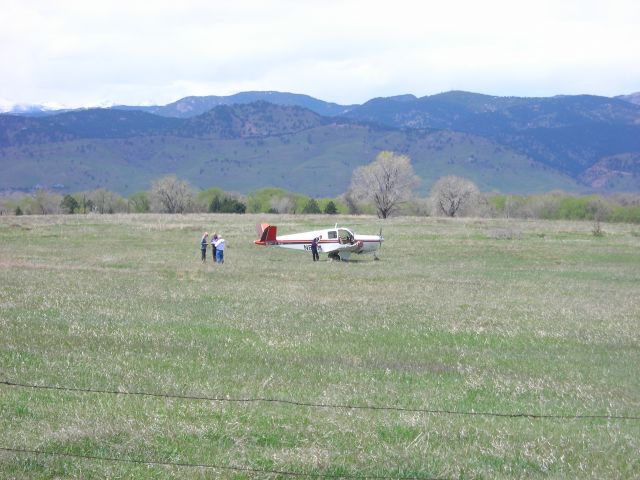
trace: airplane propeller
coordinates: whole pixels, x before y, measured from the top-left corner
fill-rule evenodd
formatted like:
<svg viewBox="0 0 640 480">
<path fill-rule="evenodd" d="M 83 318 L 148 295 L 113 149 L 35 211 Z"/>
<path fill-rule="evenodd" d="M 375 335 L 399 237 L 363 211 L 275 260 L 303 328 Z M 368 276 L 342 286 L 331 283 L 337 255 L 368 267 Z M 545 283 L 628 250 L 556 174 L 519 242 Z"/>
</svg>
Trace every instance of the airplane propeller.
<svg viewBox="0 0 640 480">
<path fill-rule="evenodd" d="M 379 250 L 381 250 L 383 239 L 384 241 L 382 234 L 382 228 L 381 226 L 379 233 Z M 374 251 L 374 260 L 379 260 L 379 259 Z"/>
</svg>

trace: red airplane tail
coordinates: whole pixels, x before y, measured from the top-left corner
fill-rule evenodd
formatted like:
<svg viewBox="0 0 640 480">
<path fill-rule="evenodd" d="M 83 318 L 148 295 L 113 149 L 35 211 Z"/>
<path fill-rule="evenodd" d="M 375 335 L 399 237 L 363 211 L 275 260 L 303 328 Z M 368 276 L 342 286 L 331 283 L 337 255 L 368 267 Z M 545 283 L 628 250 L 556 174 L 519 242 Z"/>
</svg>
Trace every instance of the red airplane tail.
<svg viewBox="0 0 640 480">
<path fill-rule="evenodd" d="M 270 225 L 265 223 L 266 224 L 256 224 L 256 230 L 258 235 L 258 239 L 254 241 L 255 244 L 260 245 L 266 245 L 276 242 L 277 226 Z"/>
</svg>

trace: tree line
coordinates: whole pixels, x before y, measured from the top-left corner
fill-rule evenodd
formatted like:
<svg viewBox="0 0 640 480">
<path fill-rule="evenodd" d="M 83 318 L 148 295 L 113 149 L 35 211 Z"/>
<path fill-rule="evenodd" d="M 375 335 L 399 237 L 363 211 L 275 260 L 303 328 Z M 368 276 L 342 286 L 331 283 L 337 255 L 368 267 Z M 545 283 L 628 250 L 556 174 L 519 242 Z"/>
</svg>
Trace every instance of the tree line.
<svg viewBox="0 0 640 480">
<path fill-rule="evenodd" d="M 278 188 L 263 188 L 246 195 L 233 192 L 226 192 L 219 188 L 211 188 L 204 190 L 197 190 L 186 181 L 173 176 L 166 176 L 152 182 L 151 190 L 133 193 L 127 197 L 103 188 L 63 195 L 46 189 L 38 189 L 32 193 L 21 193 L 17 192 L 0 195 L 0 215 L 96 214 L 133 213 L 220 213 L 325 214 L 349 213 L 346 205 L 338 199 L 317 199 L 301 194 Z"/>
<path fill-rule="evenodd" d="M 563 192 L 553 192 L 529 196 L 482 193 L 470 179 L 450 175 L 440 178 L 432 187 L 427 197 L 419 197 L 415 192 L 421 180 L 415 174 L 408 156 L 383 150 L 371 164 L 360 167 L 353 172 L 349 190 L 338 197 L 318 199 L 278 188 L 262 188 L 246 195 L 214 188 L 199 191 L 186 181 L 171 175 L 154 180 L 149 190 L 137 192 L 126 197 L 102 188 L 90 191 L 63 195 L 42 188 L 30 194 L 6 194 L 0 197 L 0 214 L 72 214 L 149 213 L 182 213 L 201 212 L 224 213 L 317 214 L 375 214 L 381 218 L 399 215 L 459 217 L 464 216 L 585 220 L 640 223 L 640 194 L 594 195 L 574 195 Z"/>
</svg>

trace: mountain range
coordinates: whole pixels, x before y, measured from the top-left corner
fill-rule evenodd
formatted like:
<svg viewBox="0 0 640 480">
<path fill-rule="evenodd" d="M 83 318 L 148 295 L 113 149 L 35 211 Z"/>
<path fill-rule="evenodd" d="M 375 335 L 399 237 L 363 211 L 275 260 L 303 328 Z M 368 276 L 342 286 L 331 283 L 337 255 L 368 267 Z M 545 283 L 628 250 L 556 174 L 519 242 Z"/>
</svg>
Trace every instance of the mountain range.
<svg viewBox="0 0 640 480">
<path fill-rule="evenodd" d="M 245 92 L 230 96 L 187 97 L 165 106 L 115 106 L 110 108 L 63 111 L 32 110 L 0 115 L 0 190 L 28 190 L 38 186 L 74 191 L 104 187 L 124 194 L 148 188 L 152 180 L 171 172 L 201 188 L 215 186 L 234 191 L 246 192 L 271 185 L 316 196 L 335 196 L 347 190 L 353 169 L 372 161 L 380 150 L 391 150 L 410 155 L 424 194 L 441 175 L 454 174 L 472 178 L 484 191 L 530 193 L 560 189 L 576 192 L 640 191 L 640 94 L 632 94 L 613 98 L 587 95 L 534 98 L 493 96 L 455 91 L 420 98 L 408 95 L 373 99 L 361 105 L 340 105 L 297 94 L 277 92 Z"/>
</svg>

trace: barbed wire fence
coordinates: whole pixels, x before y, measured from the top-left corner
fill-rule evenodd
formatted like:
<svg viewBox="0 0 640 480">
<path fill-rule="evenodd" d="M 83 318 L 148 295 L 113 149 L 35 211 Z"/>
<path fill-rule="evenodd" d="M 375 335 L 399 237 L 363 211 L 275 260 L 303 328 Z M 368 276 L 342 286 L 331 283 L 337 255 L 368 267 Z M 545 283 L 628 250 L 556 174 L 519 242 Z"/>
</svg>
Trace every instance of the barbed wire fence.
<svg viewBox="0 0 640 480">
<path fill-rule="evenodd" d="M 285 399 L 262 397 L 235 398 L 227 396 L 209 396 L 161 393 L 102 389 L 30 384 L 1 380 L 0 384 L 12 387 L 53 390 L 71 392 L 84 393 L 156 397 L 172 399 L 236 403 L 277 403 L 301 407 L 331 409 L 374 410 L 432 414 L 437 415 L 482 416 L 491 417 L 523 418 L 538 419 L 563 419 L 568 420 L 591 419 L 622 420 L 640 420 L 640 416 L 624 415 L 596 414 L 545 414 L 526 412 L 505 413 L 497 412 L 452 410 L 416 408 L 393 406 L 360 405 L 305 402 Z"/>
<path fill-rule="evenodd" d="M 113 457 L 78 454 L 74 454 L 65 452 L 58 452 L 35 449 L 12 448 L 0 446 L 0 451 L 4 451 L 12 453 L 23 454 L 43 455 L 59 457 L 74 458 L 95 461 L 100 461 L 169 467 L 196 468 L 270 475 L 278 475 L 292 477 L 321 478 L 338 478 L 358 480 L 360 479 L 383 480 L 389 479 L 404 480 L 448 480 L 444 477 L 391 476 L 369 475 L 334 474 L 326 473 L 328 474 L 305 472 L 298 472 L 285 470 L 267 469 L 260 469 L 248 467 L 229 466 L 217 464 L 177 462 L 144 459 L 144 460 Z"/>
<path fill-rule="evenodd" d="M 517 412 L 513 413 L 414 408 L 395 406 L 337 404 L 305 402 L 285 399 L 262 397 L 234 398 L 227 396 L 212 396 L 115 390 L 94 388 L 82 388 L 62 386 L 33 384 L 0 379 L 0 385 L 13 388 L 61 391 L 74 393 L 112 395 L 137 396 L 195 401 L 225 402 L 232 403 L 275 403 L 298 407 L 310 408 L 408 412 L 435 415 L 481 416 L 517 419 L 517 418 L 561 420 L 579 420 L 598 419 L 612 421 L 639 421 L 640 416 L 630 415 L 588 414 L 545 414 L 526 412 Z M 17 454 L 40 455 L 88 460 L 184 468 L 197 468 L 267 475 L 278 475 L 290 477 L 323 478 L 364 479 L 380 480 L 385 479 L 412 480 L 439 480 L 445 477 L 392 476 L 308 473 L 284 470 L 256 468 L 203 463 L 174 462 L 155 459 L 137 459 L 90 455 L 67 452 L 4 446 L 0 445 L 0 451 Z"/>
</svg>

